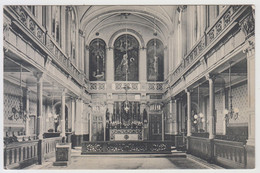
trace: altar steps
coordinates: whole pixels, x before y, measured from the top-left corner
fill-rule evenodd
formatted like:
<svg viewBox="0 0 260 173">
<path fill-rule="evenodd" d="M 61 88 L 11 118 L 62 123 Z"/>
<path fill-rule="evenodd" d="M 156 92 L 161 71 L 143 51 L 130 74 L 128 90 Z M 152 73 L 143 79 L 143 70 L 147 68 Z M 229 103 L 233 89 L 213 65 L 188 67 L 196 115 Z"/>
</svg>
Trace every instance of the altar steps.
<svg viewBox="0 0 260 173">
<path fill-rule="evenodd" d="M 107 154 L 89 154 L 85 155 L 84 153 L 82 156 L 81 151 L 82 147 L 74 147 L 74 149 L 72 149 L 71 156 L 80 157 L 101 157 L 99 156 L 106 157 L 118 157 L 129 158 L 127 157 L 134 158 L 132 157 L 141 158 L 152 158 L 165 157 L 163 158 L 172 157 L 179 157 L 186 158 L 186 153 L 183 151 L 177 151 L 176 147 L 171 147 L 171 154 L 162 154 L 156 153 L 151 154 L 147 153 L 141 154 L 130 154 L 132 153 L 126 154 L 115 153 Z"/>
</svg>

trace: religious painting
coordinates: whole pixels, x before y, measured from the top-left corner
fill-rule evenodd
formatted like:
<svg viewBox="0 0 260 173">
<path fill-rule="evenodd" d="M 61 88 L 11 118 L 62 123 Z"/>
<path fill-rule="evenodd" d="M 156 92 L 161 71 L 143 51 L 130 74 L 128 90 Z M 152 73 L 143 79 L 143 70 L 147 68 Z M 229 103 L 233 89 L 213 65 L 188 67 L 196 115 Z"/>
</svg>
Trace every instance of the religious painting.
<svg viewBox="0 0 260 173">
<path fill-rule="evenodd" d="M 138 81 L 138 74 L 139 74 L 138 70 L 139 44 L 137 40 L 134 36 L 128 34 L 124 34 L 124 35 L 119 36 L 116 40 L 114 44 L 114 55 L 115 75 L 115 81 Z"/>
<path fill-rule="evenodd" d="M 149 41 L 147 45 L 147 80 L 150 81 L 163 81 L 164 77 L 164 48 L 163 44 L 160 40 L 156 39 L 153 39 Z"/>
<path fill-rule="evenodd" d="M 106 71 L 105 73 L 106 67 L 106 45 L 104 41 L 100 39 L 95 39 L 90 43 L 89 52 L 90 64 L 89 68 L 90 72 L 89 75 L 90 81 L 105 81 L 105 77 Z"/>
</svg>

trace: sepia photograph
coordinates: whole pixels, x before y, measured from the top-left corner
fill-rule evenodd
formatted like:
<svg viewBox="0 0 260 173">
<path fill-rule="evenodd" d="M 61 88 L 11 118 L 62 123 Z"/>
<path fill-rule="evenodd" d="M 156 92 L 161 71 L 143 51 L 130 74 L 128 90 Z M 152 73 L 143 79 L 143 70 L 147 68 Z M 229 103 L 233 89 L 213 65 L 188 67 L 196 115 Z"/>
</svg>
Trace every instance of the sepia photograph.
<svg viewBox="0 0 260 173">
<path fill-rule="evenodd" d="M 38 5 L 32 4 L 11 3 L 2 5 L 2 38 L 3 44 L 1 66 L 2 88 L 1 92 L 2 128 L 2 158 L 1 167 L 3 171 L 12 170 L 32 171 L 47 170 L 70 170 L 74 171 L 85 170 L 169 170 L 231 170 L 256 170 L 255 137 L 255 88 L 255 4 L 193 4 L 191 0 L 189 4 L 128 4 L 93 4 L 83 1 L 79 4 L 64 4 L 47 4 L 40 1 Z"/>
</svg>

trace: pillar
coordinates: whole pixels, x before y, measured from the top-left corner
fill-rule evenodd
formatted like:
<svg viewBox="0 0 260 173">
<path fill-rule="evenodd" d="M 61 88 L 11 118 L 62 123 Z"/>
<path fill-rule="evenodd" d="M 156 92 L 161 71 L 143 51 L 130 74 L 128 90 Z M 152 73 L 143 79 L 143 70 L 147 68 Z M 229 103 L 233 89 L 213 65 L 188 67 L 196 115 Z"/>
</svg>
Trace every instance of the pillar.
<svg viewBox="0 0 260 173">
<path fill-rule="evenodd" d="M 36 134 L 38 139 L 43 139 L 43 135 L 42 120 L 43 101 L 42 98 L 43 100 L 43 93 L 42 78 L 43 80 L 42 75 L 42 73 L 36 73 L 35 75 L 37 79 L 37 123 Z"/>
<path fill-rule="evenodd" d="M 74 123 L 75 121 L 74 127 L 75 135 L 74 133 L 72 143 L 73 147 L 76 146 L 81 146 L 82 141 L 83 141 L 82 124 L 83 105 L 84 104 L 82 99 L 81 98 L 77 98 L 76 100 L 75 107 L 75 119 Z"/>
<path fill-rule="evenodd" d="M 108 82 L 112 83 L 110 82 L 114 81 L 114 66 L 113 51 L 114 53 L 113 48 L 109 47 L 108 49 L 107 47 L 107 59 L 106 63 L 107 61 L 106 66 L 106 76 L 107 82 Z"/>
<path fill-rule="evenodd" d="M 207 75 L 207 77 L 206 75 L 208 82 L 209 80 L 209 106 L 208 104 L 209 108 L 208 116 L 209 126 L 209 139 L 214 139 L 215 137 L 215 90 L 214 81 L 214 77 L 212 76 Z"/>
<path fill-rule="evenodd" d="M 66 137 L 65 124 L 65 101 L 66 93 L 66 89 L 63 89 L 61 97 L 61 135 L 62 137 Z"/>
<path fill-rule="evenodd" d="M 178 101 L 176 98 L 173 103 L 174 118 L 175 120 L 173 125 L 174 127 L 174 135 L 178 135 L 179 133 L 179 124 L 178 109 Z"/>
<path fill-rule="evenodd" d="M 71 124 L 72 122 L 71 126 L 72 132 L 75 132 L 75 99 L 73 98 L 71 98 Z"/>
<path fill-rule="evenodd" d="M 90 47 L 86 46 L 84 57 L 85 61 L 84 59 L 84 71 L 87 79 L 89 79 L 89 61 L 90 63 L 89 58 L 89 48 Z"/>
<path fill-rule="evenodd" d="M 66 28 L 65 30 L 66 26 L 66 15 L 61 15 L 61 21 L 60 23 L 61 27 L 60 25 L 61 33 L 60 35 L 61 39 L 60 37 L 61 41 L 61 47 L 64 52 L 65 52 L 66 48 Z M 65 12 L 66 8 L 65 10 L 66 7 L 65 6 L 61 6 L 61 14 L 65 14 L 66 10 Z"/>
<path fill-rule="evenodd" d="M 186 88 L 187 98 L 187 136 L 191 136 L 191 92 L 187 89 Z"/>
<path fill-rule="evenodd" d="M 169 132 L 171 134 L 173 134 L 173 123 L 174 123 L 176 119 L 175 118 L 175 114 L 173 112 L 174 110 L 173 109 L 174 105 L 172 104 L 174 104 L 172 100 L 170 100 L 169 103 L 169 116 L 171 120 L 169 125 L 170 125 L 169 129 L 170 127 Z"/>
<path fill-rule="evenodd" d="M 248 138 L 246 146 L 247 156 L 247 168 L 251 168 L 249 169 L 255 168 L 255 45 L 254 41 L 250 41 L 249 39 L 248 44 L 249 44 L 247 50 L 246 48 L 245 53 L 247 53 L 247 68 L 248 96 L 248 114 L 249 118 L 248 129 Z"/>
<path fill-rule="evenodd" d="M 139 80 L 141 83 L 145 83 L 147 80 L 147 59 L 146 50 L 145 48 L 141 48 L 140 50 L 139 65 Z"/>
<path fill-rule="evenodd" d="M 180 124 L 179 127 L 179 131 L 182 132 L 184 127 L 183 125 L 183 121 L 184 117 L 182 115 L 182 99 L 181 97 L 177 103 L 178 103 L 177 107 L 178 105 L 178 110 L 179 124 Z"/>
<path fill-rule="evenodd" d="M 25 133 L 27 137 L 28 135 L 28 138 L 31 134 L 30 135 L 29 124 L 30 120 L 29 113 L 29 106 L 30 102 L 29 104 L 30 100 L 29 102 L 30 98 L 29 100 L 29 94 L 30 92 L 28 88 L 26 90 L 26 111 L 27 113 L 26 118 L 27 116 L 26 121 L 26 123 L 25 130 L 26 128 Z"/>
<path fill-rule="evenodd" d="M 202 112 L 204 115 L 205 122 L 203 124 L 203 128 L 205 131 L 206 133 L 207 131 L 207 125 L 208 117 L 207 108 L 206 99 L 207 98 L 203 97 L 202 108 L 203 112 Z"/>
</svg>

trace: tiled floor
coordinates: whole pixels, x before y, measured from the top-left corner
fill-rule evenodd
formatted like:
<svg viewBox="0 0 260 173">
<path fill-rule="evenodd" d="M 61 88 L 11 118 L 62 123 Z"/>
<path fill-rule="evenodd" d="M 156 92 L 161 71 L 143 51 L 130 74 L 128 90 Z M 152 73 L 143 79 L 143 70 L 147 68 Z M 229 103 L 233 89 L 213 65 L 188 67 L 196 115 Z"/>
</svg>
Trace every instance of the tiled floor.
<svg viewBox="0 0 260 173">
<path fill-rule="evenodd" d="M 26 169 L 48 169 L 48 170 L 52 169 L 56 170 L 65 169 L 209 169 L 206 165 L 201 164 L 191 159 L 183 157 L 156 157 L 146 154 L 148 155 L 82 155 L 76 155 L 72 156 L 70 165 L 66 167 L 62 166 L 54 166 L 52 165 L 54 158 L 44 163 L 44 165 L 35 165 Z"/>
</svg>

